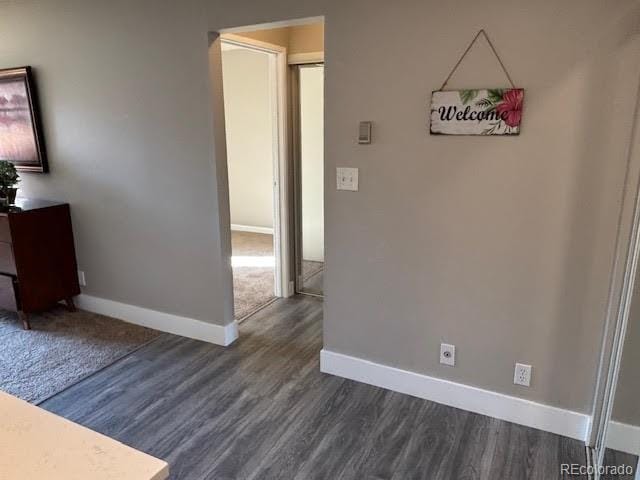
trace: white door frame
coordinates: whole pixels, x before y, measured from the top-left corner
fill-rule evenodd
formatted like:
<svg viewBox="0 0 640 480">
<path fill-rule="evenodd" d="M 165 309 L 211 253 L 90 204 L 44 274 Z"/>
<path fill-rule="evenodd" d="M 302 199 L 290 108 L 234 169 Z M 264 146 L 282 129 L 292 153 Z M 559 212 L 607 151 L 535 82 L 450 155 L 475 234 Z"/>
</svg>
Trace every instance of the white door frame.
<svg viewBox="0 0 640 480">
<path fill-rule="evenodd" d="M 274 230 L 275 282 L 274 294 L 278 297 L 288 297 L 293 295 L 293 282 L 290 276 L 290 257 L 289 202 L 290 194 L 287 181 L 289 177 L 288 164 L 287 107 L 287 49 L 281 46 L 241 36 L 231 33 L 221 33 L 220 38 L 222 43 L 233 45 L 269 54 L 269 66 L 270 102 L 273 119 L 273 177 L 274 181 L 273 190 Z"/>
</svg>

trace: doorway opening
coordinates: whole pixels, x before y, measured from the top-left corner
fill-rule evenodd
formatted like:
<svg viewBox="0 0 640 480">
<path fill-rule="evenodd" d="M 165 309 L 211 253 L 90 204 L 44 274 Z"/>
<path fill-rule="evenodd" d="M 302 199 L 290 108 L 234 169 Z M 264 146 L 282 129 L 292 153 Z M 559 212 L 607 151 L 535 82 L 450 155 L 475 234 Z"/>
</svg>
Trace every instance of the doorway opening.
<svg viewBox="0 0 640 480">
<path fill-rule="evenodd" d="M 284 79 L 282 71 L 286 64 L 286 50 L 279 46 L 232 34 L 226 34 L 221 37 L 221 50 L 228 174 L 234 303 L 234 316 L 237 321 L 243 320 L 281 296 L 288 296 L 286 216 L 283 212 L 286 207 L 285 190 L 279 176 L 286 160 L 284 138 Z"/>
<path fill-rule="evenodd" d="M 211 50 L 213 74 L 221 76 L 222 94 L 218 96 L 224 110 L 229 202 L 229 224 L 235 320 L 242 321 L 279 298 L 299 292 L 321 295 L 324 264 L 323 167 L 323 81 L 315 71 L 324 60 L 324 23 L 321 17 L 260 26 L 228 29 L 219 34 L 219 49 Z M 306 281 L 314 277 L 316 288 L 297 288 L 298 277 Z M 292 85 L 293 71 L 299 72 L 300 84 Z M 307 81 L 307 69 L 316 73 L 315 82 Z M 293 102 L 293 93 L 303 102 Z M 315 250 L 312 256 L 307 252 L 312 246 Z"/>
</svg>

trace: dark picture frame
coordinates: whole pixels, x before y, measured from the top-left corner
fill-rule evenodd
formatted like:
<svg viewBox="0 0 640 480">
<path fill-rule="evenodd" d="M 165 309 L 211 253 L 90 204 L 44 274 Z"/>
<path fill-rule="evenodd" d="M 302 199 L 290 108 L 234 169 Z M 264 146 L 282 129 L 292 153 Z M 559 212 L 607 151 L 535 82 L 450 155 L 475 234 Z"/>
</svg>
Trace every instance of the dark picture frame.
<svg viewBox="0 0 640 480">
<path fill-rule="evenodd" d="M 14 68 L 0 70 L 0 160 L 6 160 L 12 162 L 19 171 L 44 173 L 48 172 L 48 165 L 44 143 L 37 95 L 31 66 Z"/>
</svg>

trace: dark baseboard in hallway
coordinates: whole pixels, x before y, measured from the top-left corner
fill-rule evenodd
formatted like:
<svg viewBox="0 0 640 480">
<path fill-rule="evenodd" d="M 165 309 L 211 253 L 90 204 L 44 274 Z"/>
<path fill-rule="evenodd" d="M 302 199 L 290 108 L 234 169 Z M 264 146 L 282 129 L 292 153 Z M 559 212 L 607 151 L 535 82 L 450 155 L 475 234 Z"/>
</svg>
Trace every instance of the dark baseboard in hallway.
<svg viewBox="0 0 640 480">
<path fill-rule="evenodd" d="M 561 463 L 585 463 L 585 447 L 578 441 L 325 374 L 319 372 L 319 353 L 322 347 L 322 300 L 312 297 L 298 296 L 276 301 L 241 324 L 239 341 L 225 348 L 168 334 L 42 404 L 45 408 L 169 462 L 173 480 L 246 479 L 396 479 L 400 480 L 549 479 L 560 478 Z"/>
</svg>

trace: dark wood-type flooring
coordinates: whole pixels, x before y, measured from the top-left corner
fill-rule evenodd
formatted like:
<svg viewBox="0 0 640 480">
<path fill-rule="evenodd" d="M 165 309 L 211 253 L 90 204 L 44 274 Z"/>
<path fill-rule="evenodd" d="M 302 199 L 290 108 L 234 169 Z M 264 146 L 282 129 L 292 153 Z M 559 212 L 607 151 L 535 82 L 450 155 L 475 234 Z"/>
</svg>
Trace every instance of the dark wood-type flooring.
<svg viewBox="0 0 640 480">
<path fill-rule="evenodd" d="M 606 449 L 603 463 L 605 466 L 612 467 L 614 466 L 619 467 L 629 467 L 627 466 L 637 467 L 638 458 L 634 455 L 610 449 Z M 628 475 L 624 474 L 607 474 L 601 476 L 601 480 L 635 480 L 635 474 Z"/>
<path fill-rule="evenodd" d="M 233 346 L 225 348 L 168 334 L 50 399 L 42 407 L 169 462 L 173 480 L 229 479 L 326 479 L 469 480 L 473 479 L 546 480 L 560 478 L 560 463 L 585 463 L 584 447 L 581 442 L 325 374 L 319 373 L 319 353 L 322 346 L 322 302 L 317 298 L 298 296 L 269 305 L 241 325 L 241 338 Z"/>
</svg>

